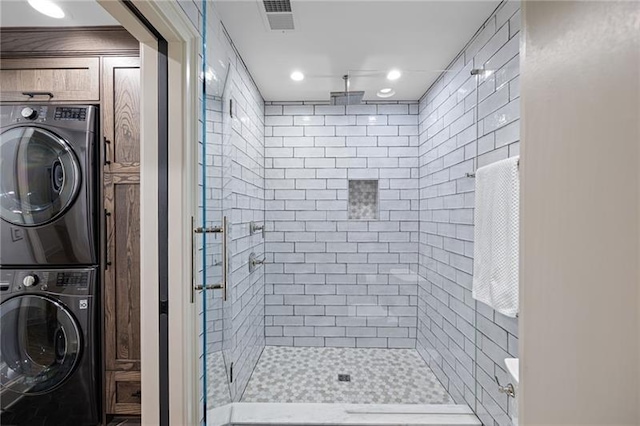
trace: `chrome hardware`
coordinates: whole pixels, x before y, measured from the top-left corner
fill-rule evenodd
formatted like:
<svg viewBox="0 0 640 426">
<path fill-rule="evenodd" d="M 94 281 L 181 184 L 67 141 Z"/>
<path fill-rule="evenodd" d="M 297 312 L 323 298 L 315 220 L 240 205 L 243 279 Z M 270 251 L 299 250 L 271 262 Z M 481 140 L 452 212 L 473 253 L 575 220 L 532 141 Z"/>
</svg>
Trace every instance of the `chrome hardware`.
<svg viewBox="0 0 640 426">
<path fill-rule="evenodd" d="M 515 398 L 515 390 L 514 386 L 510 383 L 509 383 L 505 386 L 501 385 L 497 376 L 494 376 L 495 380 L 498 385 L 498 389 L 499 393 L 501 393 L 505 394 L 510 397 Z"/>
<path fill-rule="evenodd" d="M 194 289 L 198 291 L 205 290 L 211 290 L 224 289 L 224 285 L 221 283 L 217 283 L 219 284 L 208 284 L 204 286 L 200 284 L 194 285 Z"/>
<path fill-rule="evenodd" d="M 476 174 L 477 173 L 471 173 L 467 172 L 466 174 L 465 172 L 465 176 L 468 178 L 475 178 Z M 520 160 L 518 160 L 517 164 L 519 169 L 520 164 Z"/>
<path fill-rule="evenodd" d="M 193 235 L 191 239 L 191 303 L 193 303 L 194 297 L 194 291 L 209 290 L 222 290 L 222 300 L 227 300 L 227 281 L 229 266 L 227 251 L 229 232 L 229 223 L 225 215 L 222 219 L 222 226 L 212 226 L 195 228 L 193 225 L 194 221 L 193 216 L 191 219 L 191 227 L 194 233 L 199 234 L 222 233 L 222 282 L 215 284 L 194 284 L 195 254 L 195 245 Z M 220 262 L 215 262 L 214 266 L 220 265 Z"/>
<path fill-rule="evenodd" d="M 249 262 L 248 264 L 250 273 L 253 273 L 258 265 L 262 265 L 265 264 L 265 259 L 257 259 L 256 254 L 252 252 L 249 257 Z"/>
<path fill-rule="evenodd" d="M 195 239 L 194 235 L 191 235 L 191 247 L 190 256 L 191 265 L 190 272 L 190 284 L 191 288 L 190 293 L 190 303 L 194 303 L 194 293 L 195 291 L 194 287 L 195 267 L 195 255 L 194 251 L 195 247 L 194 241 Z M 194 218 L 195 217 L 191 216 L 191 229 L 194 230 Z"/>
<path fill-rule="evenodd" d="M 250 235 L 253 235 L 257 233 L 258 232 L 262 232 L 262 233 L 264 237 L 264 225 L 258 225 L 256 222 L 252 221 L 250 223 Z"/>
<path fill-rule="evenodd" d="M 191 239 L 191 265 L 192 275 L 191 284 L 192 288 L 191 295 L 191 301 L 193 304 L 194 298 L 194 291 L 211 290 L 222 290 L 223 301 L 227 301 L 228 257 L 227 253 L 228 247 L 228 234 L 229 230 L 228 225 L 228 220 L 226 216 L 224 216 L 222 226 L 202 227 L 193 227 L 194 219 L 192 216 L 192 226 L 193 232 L 197 234 L 212 233 L 222 233 L 222 261 L 220 262 L 216 261 L 214 267 L 222 263 L 222 279 L 220 283 L 212 284 L 194 284 L 195 258 L 195 245 L 193 235 Z"/>
<path fill-rule="evenodd" d="M 212 226 L 210 227 L 200 227 L 194 228 L 194 232 L 199 234 L 200 233 L 223 233 L 223 227 L 219 226 Z"/>
<path fill-rule="evenodd" d="M 227 293 L 228 271 L 228 243 L 229 231 L 228 220 L 225 215 L 223 218 L 223 230 L 222 253 L 222 271 L 223 301 L 227 301 Z"/>
</svg>

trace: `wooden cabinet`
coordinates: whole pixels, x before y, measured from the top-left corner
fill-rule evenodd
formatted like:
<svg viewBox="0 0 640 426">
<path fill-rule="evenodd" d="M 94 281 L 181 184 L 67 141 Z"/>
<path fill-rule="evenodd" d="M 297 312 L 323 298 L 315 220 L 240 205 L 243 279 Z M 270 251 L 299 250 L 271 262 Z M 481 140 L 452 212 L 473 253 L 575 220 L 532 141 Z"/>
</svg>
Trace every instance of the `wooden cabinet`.
<svg viewBox="0 0 640 426">
<path fill-rule="evenodd" d="M 105 172 L 127 172 L 138 173 L 140 161 L 140 116 L 139 105 L 140 81 L 139 58 L 129 58 L 114 57 L 103 59 L 103 129 L 105 140 L 105 157 L 106 163 Z"/>
<path fill-rule="evenodd" d="M 105 201 L 104 205 L 106 214 L 106 258 L 104 287 L 105 305 L 105 358 L 107 371 L 114 370 L 128 371 L 133 370 L 140 370 L 140 204 L 140 181 L 138 173 L 128 174 L 105 174 Z"/>
<path fill-rule="evenodd" d="M 100 284 L 103 298 L 103 336 L 102 349 L 104 393 L 103 398 L 106 414 L 137 415 L 141 414 L 140 359 L 140 86 L 140 66 L 138 42 L 123 29 L 115 27 L 81 28 L 18 28 L 0 29 L 0 101 L 13 102 L 94 104 L 100 107 L 102 136 L 99 141 L 103 159 L 103 205 L 105 213 L 102 236 L 104 278 Z M 22 92 L 41 92 L 53 94 L 28 96 Z"/>
<path fill-rule="evenodd" d="M 100 75 L 99 68 L 100 60 L 97 56 L 87 58 L 46 58 L 24 59 L 3 59 L 0 63 L 0 101 L 65 102 L 69 101 L 90 103 L 100 101 Z M 41 94 L 31 96 L 24 93 L 48 93 L 53 96 Z"/>
<path fill-rule="evenodd" d="M 107 371 L 106 378 L 106 383 L 107 405 L 109 414 L 130 415 L 139 415 L 141 403 L 141 379 L 139 371 Z"/>
<path fill-rule="evenodd" d="M 104 286 L 106 393 L 106 408 L 108 414 L 141 414 L 140 385 L 140 177 L 139 173 L 140 145 L 140 71 L 138 58 L 105 58 L 103 62 L 103 100 L 102 104 L 103 130 L 105 145 L 104 184 L 105 232 L 106 243 Z"/>
</svg>

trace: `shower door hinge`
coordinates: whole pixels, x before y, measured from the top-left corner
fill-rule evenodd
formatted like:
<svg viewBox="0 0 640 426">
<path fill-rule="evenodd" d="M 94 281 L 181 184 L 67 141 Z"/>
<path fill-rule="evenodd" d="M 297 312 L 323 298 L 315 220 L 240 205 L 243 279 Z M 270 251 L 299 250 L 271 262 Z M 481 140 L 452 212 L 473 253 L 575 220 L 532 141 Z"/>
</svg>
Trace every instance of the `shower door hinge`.
<svg viewBox="0 0 640 426">
<path fill-rule="evenodd" d="M 233 370 L 234 364 L 233 361 L 230 365 L 230 374 L 229 372 L 230 379 L 230 383 L 233 383 L 234 376 L 233 375 Z"/>
<path fill-rule="evenodd" d="M 230 117 L 234 118 L 234 114 L 233 107 L 234 107 L 233 103 L 233 99 L 230 99 L 229 102 L 229 111 Z"/>
</svg>

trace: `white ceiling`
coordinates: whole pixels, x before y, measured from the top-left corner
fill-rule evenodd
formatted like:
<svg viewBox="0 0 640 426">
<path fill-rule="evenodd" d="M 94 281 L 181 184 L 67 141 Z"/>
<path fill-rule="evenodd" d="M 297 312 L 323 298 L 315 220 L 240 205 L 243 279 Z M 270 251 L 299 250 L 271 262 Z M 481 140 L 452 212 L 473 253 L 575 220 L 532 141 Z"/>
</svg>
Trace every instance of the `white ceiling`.
<svg viewBox="0 0 640 426">
<path fill-rule="evenodd" d="M 42 14 L 31 7 L 26 0 L 0 0 L 0 26 L 5 27 L 16 27 L 67 26 L 71 27 L 78 26 L 95 26 L 118 25 L 120 24 L 109 14 L 94 0 L 53 0 L 56 4 L 62 8 L 65 13 L 65 17 L 60 19 L 52 18 Z"/>
<path fill-rule="evenodd" d="M 366 90 L 365 100 L 377 100 L 376 91 L 386 87 L 392 87 L 397 93 L 391 100 L 415 100 L 420 98 L 441 72 L 454 58 L 499 4 L 498 0 L 475 1 L 383 0 L 291 0 L 295 30 L 286 32 L 269 30 L 265 23 L 263 3 L 259 0 L 219 0 L 216 6 L 223 22 L 266 101 L 315 100 L 328 100 L 330 91 L 344 91 L 341 76 L 349 71 L 353 74 L 350 90 Z M 403 76 L 395 82 L 386 81 L 386 72 L 393 68 L 401 69 Z M 293 82 L 289 76 L 293 70 L 301 70 L 307 77 L 301 82 Z"/>
</svg>

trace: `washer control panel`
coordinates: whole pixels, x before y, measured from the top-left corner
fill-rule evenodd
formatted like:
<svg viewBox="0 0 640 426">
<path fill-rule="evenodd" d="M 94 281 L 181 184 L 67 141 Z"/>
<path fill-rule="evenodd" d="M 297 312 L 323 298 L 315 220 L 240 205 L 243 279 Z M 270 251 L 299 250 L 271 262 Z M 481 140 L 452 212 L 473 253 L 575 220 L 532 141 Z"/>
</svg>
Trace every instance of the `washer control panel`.
<svg viewBox="0 0 640 426">
<path fill-rule="evenodd" d="M 29 274 L 31 275 L 27 275 L 23 278 L 22 282 L 25 287 L 30 287 L 36 284 L 37 284 L 39 279 L 37 275 L 33 274 Z"/>
<path fill-rule="evenodd" d="M 56 274 L 56 282 L 55 280 L 57 286 L 64 286 L 87 287 L 89 279 L 89 273 L 80 271 L 82 272 L 65 272 Z"/>
<path fill-rule="evenodd" d="M 96 119 L 98 116 L 98 108 L 93 105 L 66 105 L 44 104 L 26 103 L 18 105 L 0 105 L 0 114 L 4 123 L 8 124 L 29 125 L 43 125 L 73 131 L 96 132 Z M 60 136 L 65 137 L 62 133 Z"/>
<path fill-rule="evenodd" d="M 2 269 L 0 272 L 0 297 L 10 293 L 23 292 L 46 292 L 59 294 L 80 295 L 89 295 L 93 294 L 94 288 L 94 280 L 97 270 L 93 269 L 59 270 L 10 270 Z"/>
<path fill-rule="evenodd" d="M 82 107 L 55 107 L 54 120 L 66 120 L 85 121 L 87 116 L 87 109 Z"/>
<path fill-rule="evenodd" d="M 21 110 L 21 114 L 23 118 L 31 120 L 35 119 L 38 115 L 38 111 L 37 111 L 30 107 L 25 107 Z"/>
<path fill-rule="evenodd" d="M 47 121 L 47 116 L 49 108 L 48 106 L 38 105 L 30 105 L 18 107 L 14 114 L 15 122 L 30 122 L 43 123 Z"/>
</svg>

